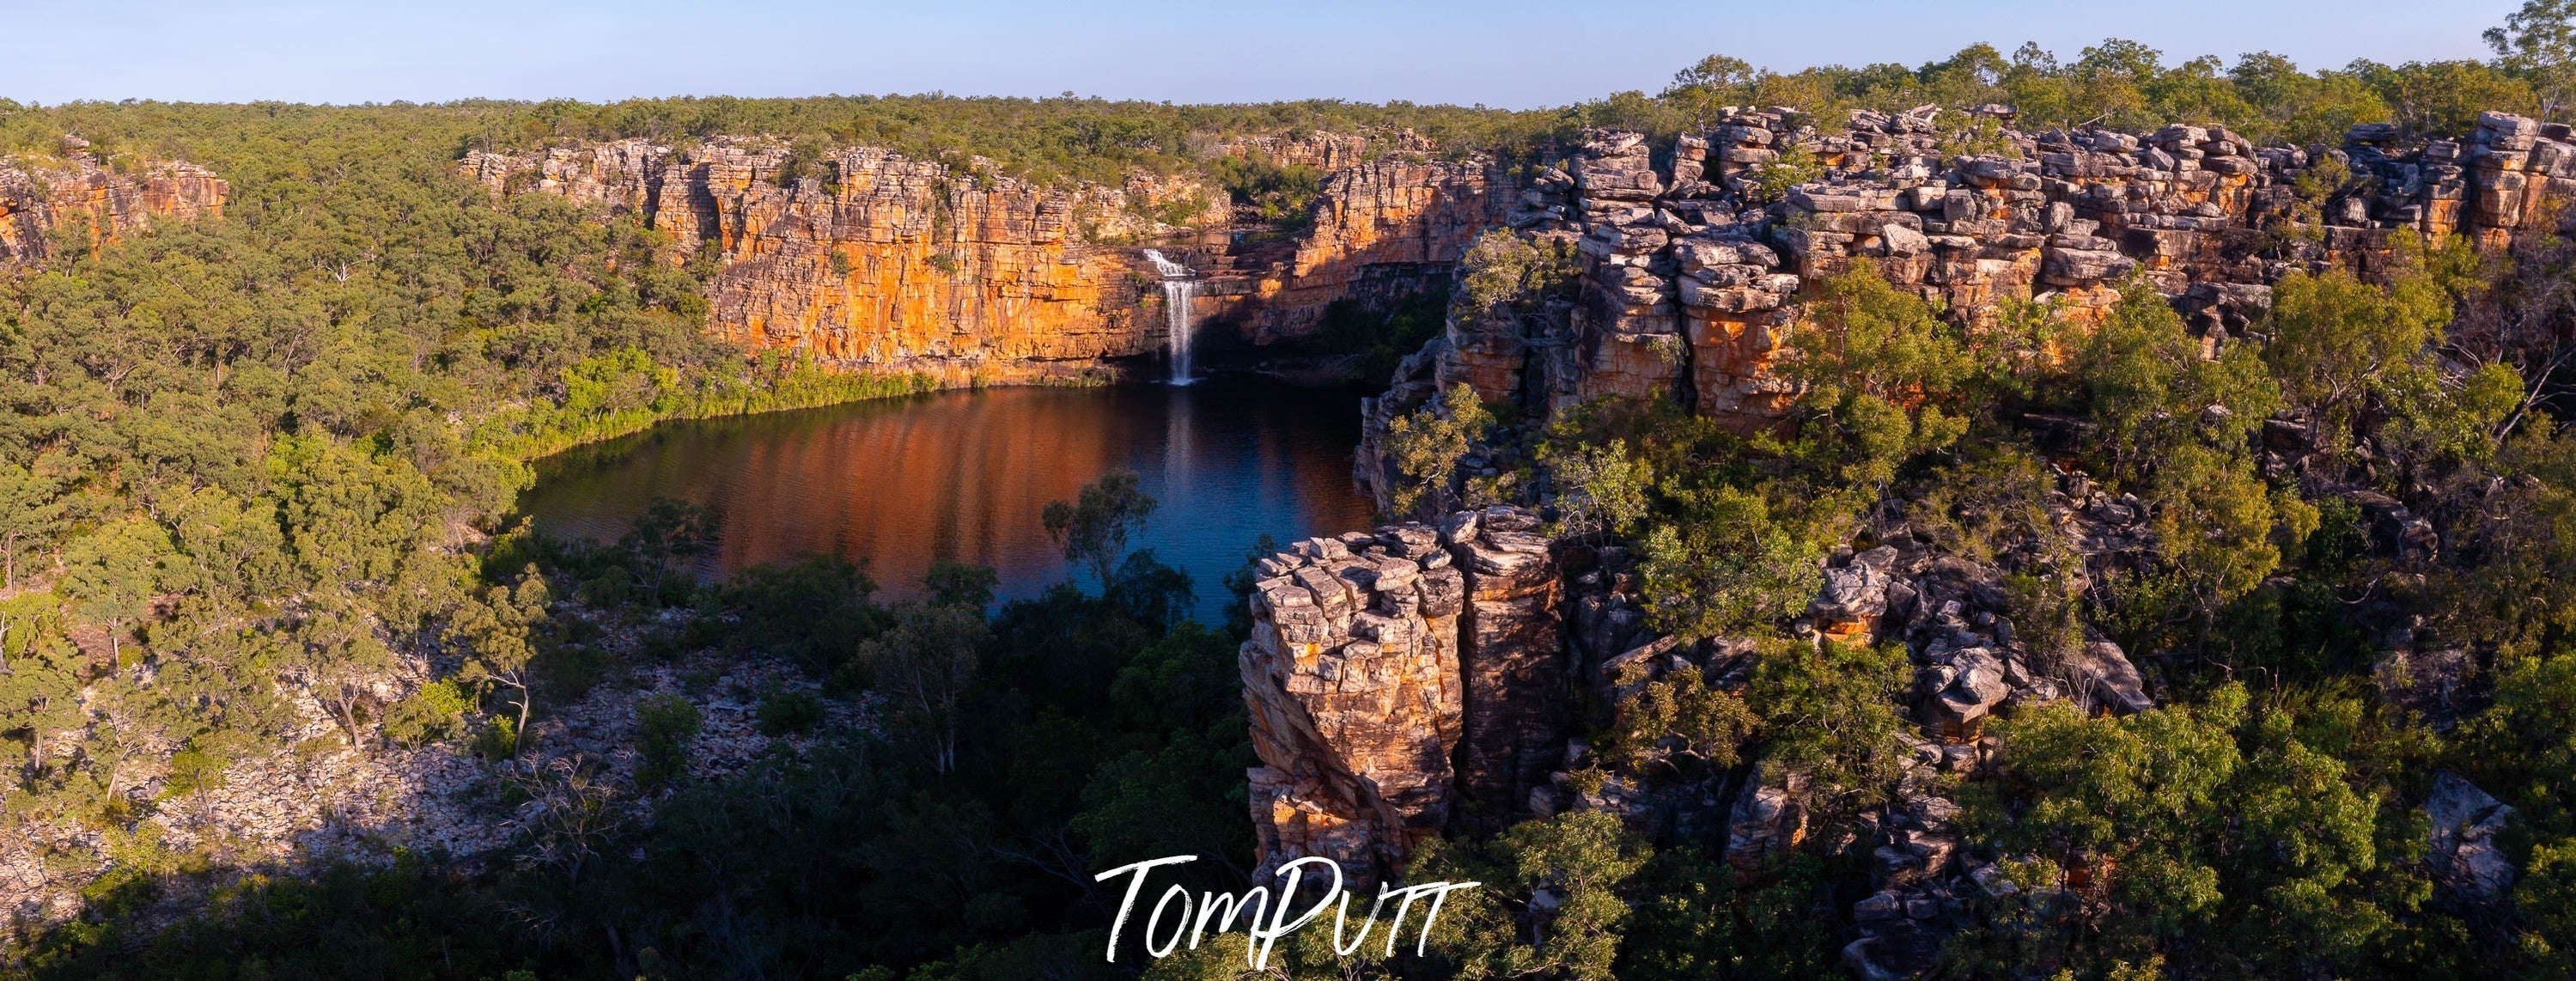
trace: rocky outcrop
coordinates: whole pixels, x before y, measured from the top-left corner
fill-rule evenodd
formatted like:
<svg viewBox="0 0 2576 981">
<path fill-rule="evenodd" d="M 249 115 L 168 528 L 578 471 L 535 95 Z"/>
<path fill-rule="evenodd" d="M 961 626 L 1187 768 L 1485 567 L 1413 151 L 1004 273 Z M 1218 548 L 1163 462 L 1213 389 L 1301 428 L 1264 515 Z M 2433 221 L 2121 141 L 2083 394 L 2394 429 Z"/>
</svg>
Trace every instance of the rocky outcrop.
<svg viewBox="0 0 2576 981">
<path fill-rule="evenodd" d="M 2144 135 L 2099 129 L 2021 133 L 2003 127 L 2010 111 L 1986 106 L 1979 126 L 1947 126 L 1936 111 L 1894 115 L 1859 111 L 1830 130 L 1788 109 L 1732 111 L 1710 132 L 1679 137 L 1662 162 L 1637 133 L 1597 132 L 1560 168 L 1547 169 L 1521 189 L 1504 223 L 1529 238 L 1573 238 L 1580 248 L 1581 301 L 1559 316 L 1502 325 L 1478 310 L 1452 316 L 1442 351 L 1395 381 L 1467 382 L 1489 401 L 1514 401 L 1536 416 L 1600 396 L 1669 396 L 1737 429 L 1764 428 L 1779 419 L 1794 391 L 1770 366 L 1806 316 L 1802 298 L 1816 280 L 1862 264 L 1963 320 L 1986 316 L 2004 301 L 2052 300 L 2080 320 L 2117 299 L 2116 284 L 2135 274 L 2167 297 L 2212 348 L 2242 336 L 2285 271 L 2340 266 L 2369 274 L 2389 262 L 2399 233 L 2461 234 L 2490 249 L 2561 231 L 2561 204 L 2576 194 L 2576 130 L 2488 112 L 2468 137 L 2400 147 L 2390 127 L 2356 126 L 2341 147 L 2259 147 L 2227 130 L 2176 124 Z M 1822 174 L 1769 200 L 1757 179 L 1792 153 L 1815 162 Z"/>
<path fill-rule="evenodd" d="M 1252 810 L 1266 868 L 1285 858 L 1324 854 L 1354 873 L 1391 874 L 1414 842 L 1440 831 L 1448 817 L 1451 750 L 1460 736 L 1463 685 L 1458 666 L 1464 579 L 1432 529 L 1411 525 L 1302 542 L 1257 564 L 1261 578 L 1250 597 L 1254 630 L 1238 654 L 1256 751 L 1265 765 L 1250 772 Z"/>
<path fill-rule="evenodd" d="M 1530 781 L 1544 781 L 1564 741 L 1565 688 L 1558 652 L 1557 578 L 1550 544 L 1527 512 L 1502 508 L 1449 516 L 1438 527 L 1410 524 L 1301 542 L 1256 564 L 1259 576 L 1250 598 L 1253 632 L 1238 653 L 1255 749 L 1264 765 L 1250 770 L 1251 809 L 1265 868 L 1308 854 L 1332 857 L 1354 876 L 1383 877 L 1400 869 L 1413 844 L 1450 826 L 1464 802 L 1478 825 L 1513 814 Z"/>
<path fill-rule="evenodd" d="M 1578 287 L 1570 302 L 1452 306 L 1444 334 L 1401 363 L 1386 394 L 1365 403 L 1360 480 L 1377 490 L 1388 472 L 1378 442 L 1392 421 L 1460 383 L 1535 420 L 1600 396 L 1671 397 L 1706 417 L 1747 432 L 1777 425 L 1795 392 L 1772 361 L 1804 329 L 1816 281 L 1863 264 L 1970 325 L 2008 301 L 2052 301 L 2080 326 L 2135 284 L 2159 291 L 2211 351 L 2249 340 L 2275 280 L 2293 270 L 2381 271 L 2409 232 L 2464 236 L 2491 250 L 2563 233 L 2559 207 L 2576 192 L 2576 130 L 2488 113 L 2468 138 L 2399 148 L 2387 128 L 2357 126 L 2339 148 L 2256 147 L 2226 130 L 2173 125 L 2149 134 L 1941 127 L 1933 114 L 1858 114 L 1826 134 L 1784 110 L 1732 112 L 1720 127 L 1657 154 L 1636 134 L 1594 133 L 1578 155 L 1527 180 L 1504 223 L 1535 245 L 1570 245 Z M 1687 643 L 1657 634 L 1638 601 L 1635 561 L 1622 547 L 1558 542 L 1518 550 L 1558 570 L 1547 614 L 1514 642 L 1476 630 L 1483 556 L 1470 539 L 1444 534 L 1468 595 L 1459 665 L 1465 681 L 1449 827 L 1475 834 L 1523 817 L 1606 810 L 1640 833 L 1720 844 L 1728 865 L 1751 877 L 1800 846 L 1868 861 L 1873 891 L 1852 908 L 1844 965 L 1858 977 L 1914 977 L 1932 968 L 1945 940 L 2001 900 L 2052 918 L 2097 901 L 2116 874 L 2108 859 L 2057 868 L 1971 841 L 1953 788 L 1990 772 L 2000 741 L 1987 731 L 1995 716 L 2054 702 L 2094 716 L 2154 711 L 2156 667 L 2072 619 L 2080 596 L 2151 561 L 2157 538 L 2143 503 L 2055 465 L 2021 540 L 1972 555 L 1914 502 L 1889 500 L 1870 514 L 1870 549 L 1836 549 L 1792 640 L 1708 639 Z M 1743 694 L 1760 658 L 1811 644 L 1901 645 L 1913 677 L 1898 696 L 1912 718 L 1885 802 L 1853 814 L 1810 811 L 1811 775 L 1773 760 L 1675 765 L 1671 742 L 1605 769 L 1561 720 L 1579 703 L 1609 732 L 1627 700 L 1652 681 L 1684 679 Z M 2482 903 L 2511 888 L 2512 869 L 2492 844 L 2513 811 L 2446 773 L 2426 805 L 2432 869 L 2446 896 Z M 2376 491 L 2343 491 L 2383 556 L 2425 560 L 2443 547 L 2430 522 Z M 1795 155 L 1820 161 L 1824 172 L 1764 204 L 1756 178 Z M 2264 426 L 2267 473 L 2293 470 L 2304 422 L 2277 418 Z M 2082 419 L 2025 418 L 2043 448 L 2096 438 Z M 2054 595 L 2017 594 L 2008 573 L 2028 574 Z"/>
<path fill-rule="evenodd" d="M 2429 823 L 2428 850 L 2435 881 L 2450 895 L 2472 901 L 2494 901 L 2504 896 L 2514 883 L 2517 868 L 2495 838 L 2512 824 L 2517 812 L 2466 780 L 2448 771 L 2436 773 L 2433 789 L 2422 806 Z"/>
<path fill-rule="evenodd" d="M 1238 134 L 1219 141 L 1213 148 L 1219 155 L 1267 160 L 1282 166 L 1304 167 L 1327 172 L 1355 166 L 1390 155 L 1426 156 L 1439 149 L 1435 142 L 1407 130 L 1342 133 L 1312 131 L 1301 134 L 1267 133 Z"/>
<path fill-rule="evenodd" d="M 1444 287 L 1451 270 L 1480 233 L 1498 224 L 1518 189 L 1509 169 L 1491 160 L 1435 161 L 1392 156 L 1349 167 L 1329 174 L 1311 225 L 1298 235 L 1292 255 L 1257 265 L 1222 269 L 1213 278 L 1212 323 L 1232 323 L 1248 344 L 1269 345 L 1305 339 L 1314 333 L 1328 304 L 1347 297 L 1382 305 L 1405 293 Z"/>
<path fill-rule="evenodd" d="M 1193 176 L 1134 175 L 1117 187 L 1082 182 L 1048 186 L 994 174 L 981 157 L 961 168 L 858 146 L 806 160 L 775 139 L 721 138 L 682 148 L 634 139 L 513 154 L 469 152 L 458 168 L 498 194 L 549 193 L 599 203 L 670 235 L 682 260 L 711 256 L 721 269 L 711 286 L 711 332 L 751 348 L 796 350 L 845 368 L 926 371 L 956 384 L 1108 375 L 1115 364 L 1162 357 L 1169 345 L 1160 275 L 1137 244 L 1149 242 L 1200 272 L 1193 310 L 1200 345 L 1264 347 L 1308 338 L 1332 302 L 1349 298 L 1379 305 L 1410 291 L 1445 285 L 1448 270 L 1479 231 L 1495 223 L 1510 192 L 1508 172 L 1491 163 L 1423 160 L 1423 141 L 1408 134 L 1368 138 L 1316 134 L 1300 141 L 1246 136 L 1216 152 L 1263 153 L 1330 169 L 1310 223 L 1292 236 L 1193 236 L 1229 223 L 1224 191 Z"/>
<path fill-rule="evenodd" d="M 1206 188 L 1141 178 L 1122 189 L 1085 184 L 1055 189 L 868 148 L 843 149 L 818 160 L 801 160 L 776 140 L 720 139 L 680 149 L 636 140 L 516 155 L 470 153 L 459 166 L 498 193 L 535 191 L 600 202 L 669 235 L 682 259 L 711 254 L 721 268 L 710 288 L 712 333 L 754 349 L 792 349 L 829 363 L 878 369 L 926 371 L 952 381 L 1010 382 L 1096 372 L 1105 360 L 1150 355 L 1165 345 L 1158 272 L 1134 249 L 1095 246 L 1095 239 L 1151 232 L 1160 226 L 1140 214 L 1158 202 L 1216 199 Z"/>
<path fill-rule="evenodd" d="M 37 262 L 65 244 L 77 242 L 94 247 L 134 233 L 156 219 L 193 220 L 201 216 L 220 217 L 231 187 L 207 168 L 179 161 L 147 162 L 131 168 L 106 166 L 87 152 L 87 142 L 67 138 L 62 155 L 53 158 L 0 158 L 0 266 Z"/>
<path fill-rule="evenodd" d="M 1564 654 L 1559 573 L 1551 544 L 1534 515 L 1510 507 L 1452 514 L 1441 522 L 1441 535 L 1465 575 L 1465 595 L 1459 650 L 1467 711 L 1459 753 L 1458 791 L 1470 807 L 1458 823 L 1475 833 L 1497 832 L 1525 808 L 1532 789 L 1549 784 L 1549 774 L 1562 766 L 1572 700 Z"/>
</svg>

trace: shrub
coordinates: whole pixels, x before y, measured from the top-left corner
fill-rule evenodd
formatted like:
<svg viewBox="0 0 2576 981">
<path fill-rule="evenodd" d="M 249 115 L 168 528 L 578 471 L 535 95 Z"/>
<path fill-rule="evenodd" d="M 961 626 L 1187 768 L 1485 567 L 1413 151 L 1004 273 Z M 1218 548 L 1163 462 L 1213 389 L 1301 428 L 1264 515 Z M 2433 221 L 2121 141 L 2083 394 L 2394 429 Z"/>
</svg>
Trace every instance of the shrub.
<svg viewBox="0 0 2576 981">
<path fill-rule="evenodd" d="M 637 747 L 644 760 L 636 773 L 639 786 L 654 787 L 667 783 L 685 773 L 688 749 L 703 727 L 703 718 L 697 707 L 684 697 L 676 694 L 659 694 L 642 698 L 636 703 Z"/>
<path fill-rule="evenodd" d="M 385 738 L 399 745 L 418 746 L 457 737 L 464 731 L 463 715 L 472 707 L 472 700 L 464 688 L 451 680 L 428 682 L 386 711 L 381 725 Z"/>
<path fill-rule="evenodd" d="M 776 690 L 764 698 L 757 710 L 756 716 L 760 732 L 773 737 L 806 732 L 823 720 L 826 711 L 823 701 L 814 693 L 801 689 Z"/>
</svg>

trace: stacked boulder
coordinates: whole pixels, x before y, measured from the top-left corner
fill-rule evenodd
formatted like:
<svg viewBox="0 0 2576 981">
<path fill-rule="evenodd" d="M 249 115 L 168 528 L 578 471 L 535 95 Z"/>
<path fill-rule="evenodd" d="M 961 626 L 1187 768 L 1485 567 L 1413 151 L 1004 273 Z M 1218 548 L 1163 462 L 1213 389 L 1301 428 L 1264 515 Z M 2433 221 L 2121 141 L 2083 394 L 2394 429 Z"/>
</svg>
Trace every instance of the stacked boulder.
<svg viewBox="0 0 2576 981">
<path fill-rule="evenodd" d="M 1334 858 L 1352 876 L 1373 881 L 1395 874 L 1415 843 L 1448 827 L 1455 799 L 1478 802 L 1478 811 L 1508 818 L 1530 782 L 1554 771 L 1565 728 L 1556 564 L 1536 517 L 1519 509 L 1497 508 L 1448 516 L 1436 528 L 1416 523 L 1305 541 L 1256 563 L 1252 635 L 1238 653 L 1256 752 L 1264 765 L 1249 771 L 1252 810 L 1264 869 L 1307 855 Z"/>
<path fill-rule="evenodd" d="M 2009 109 L 1981 106 L 1962 127 L 1931 107 L 1901 114 L 1856 112 L 1835 128 L 1789 109 L 1731 110 L 1707 133 L 1679 136 L 1663 165 L 1638 133 L 1594 132 L 1561 169 L 1548 169 L 1523 189 L 1504 223 L 1522 235 L 1569 237 L 1579 243 L 1581 301 L 1558 316 L 1498 324 L 1477 310 L 1451 320 L 1446 357 L 1426 359 L 1401 378 L 1470 383 L 1488 401 L 1515 401 L 1536 416 L 1601 396 L 1669 397 L 1733 428 L 1758 430 L 1781 419 L 1794 392 L 1772 366 L 1804 314 L 1799 291 L 1819 279 L 1865 263 L 1896 285 L 1940 302 L 1955 320 L 1985 317 L 2006 301 L 2051 300 L 2079 320 L 2098 315 L 2133 276 L 2165 295 L 2212 348 L 2245 334 L 2270 301 L 2270 284 L 2292 269 L 2349 268 L 2368 274 L 2392 261 L 2400 233 L 2463 234 L 2489 249 L 2560 231 L 2558 203 L 2576 195 L 2576 135 L 2565 126 L 2488 112 L 2466 138 L 2406 145 L 2392 126 L 2356 125 L 2340 147 L 2261 147 L 2225 128 L 2174 124 L 2143 135 L 2096 128 L 2024 133 L 2007 128 Z M 1792 153 L 1822 169 L 1805 184 L 1774 188 Z"/>
</svg>

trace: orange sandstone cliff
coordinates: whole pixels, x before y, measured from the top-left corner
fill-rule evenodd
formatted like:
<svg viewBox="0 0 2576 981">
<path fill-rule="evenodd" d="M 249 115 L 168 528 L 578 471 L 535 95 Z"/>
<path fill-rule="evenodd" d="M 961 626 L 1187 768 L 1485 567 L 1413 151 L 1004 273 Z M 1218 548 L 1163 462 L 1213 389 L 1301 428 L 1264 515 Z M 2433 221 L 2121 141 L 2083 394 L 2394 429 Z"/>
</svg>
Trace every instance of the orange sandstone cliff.
<svg viewBox="0 0 2576 981">
<path fill-rule="evenodd" d="M 681 149 L 637 139 L 512 154 L 472 152 L 458 166 L 498 194 L 549 193 L 600 203 L 670 235 L 684 259 L 712 253 L 721 268 L 711 287 L 712 332 L 752 348 L 797 350 L 837 367 L 927 371 L 953 384 L 1109 377 L 1167 355 L 1169 340 L 1160 275 L 1143 253 L 1148 242 L 1197 271 L 1195 343 L 1220 348 L 1264 347 L 1311 335 L 1325 306 L 1341 298 L 1376 300 L 1440 284 L 1478 231 L 1497 223 L 1517 192 L 1496 164 L 1424 161 L 1415 141 L 1396 139 L 1374 157 L 1362 137 L 1323 136 L 1222 146 L 1218 152 L 1258 152 L 1331 168 L 1312 223 L 1290 235 L 1230 235 L 1223 190 L 1191 176 L 1134 175 L 1118 187 L 1087 183 L 1051 187 L 992 174 L 981 159 L 964 169 L 861 146 L 801 164 L 775 139 L 721 138 Z"/>
<path fill-rule="evenodd" d="M 108 169 L 86 152 L 87 143 L 70 138 L 61 157 L 42 159 L 0 158 L 0 265 L 34 262 L 69 244 L 99 245 L 135 231 L 157 218 L 191 220 L 200 216 L 220 216 L 231 187 L 208 169 L 185 162 L 151 162 L 132 172 Z"/>
</svg>

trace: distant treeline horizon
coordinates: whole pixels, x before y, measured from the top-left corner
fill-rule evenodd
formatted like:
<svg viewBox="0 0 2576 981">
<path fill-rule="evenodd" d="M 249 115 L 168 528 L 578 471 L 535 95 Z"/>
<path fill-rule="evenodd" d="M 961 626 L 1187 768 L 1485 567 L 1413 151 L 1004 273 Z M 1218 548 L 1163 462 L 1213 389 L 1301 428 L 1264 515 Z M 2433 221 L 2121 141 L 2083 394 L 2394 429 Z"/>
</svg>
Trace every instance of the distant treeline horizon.
<svg viewBox="0 0 2576 981">
<path fill-rule="evenodd" d="M 2564 119 L 2575 92 L 2564 53 L 2552 54 L 2546 32 L 2497 30 L 2488 36 L 2496 57 L 2385 63 L 2359 58 L 2340 68 L 2309 69 L 2268 50 L 2169 62 L 2165 53 L 2139 42 L 2110 37 L 2068 59 L 2029 42 L 2007 53 L 1985 42 L 1925 64 L 1817 65 L 1784 72 L 1718 53 L 1683 68 L 1657 93 L 1631 89 L 1571 104 L 1528 109 L 1332 99 L 1188 104 L 1082 96 L 845 95 L 794 97 L 679 96 L 608 101 L 484 99 L 348 104 L 80 101 L 41 106 L 0 98 L 0 153 L 46 151 L 66 132 L 109 142 L 101 157 L 139 139 L 186 156 L 167 131 L 177 118 L 429 113 L 468 116 L 467 134 L 456 150 L 514 151 L 567 142 L 643 138 L 679 142 L 722 135 L 767 136 L 819 146 L 868 145 L 963 167 L 980 155 L 1001 173 L 1047 183 L 1076 179 L 1113 182 L 1136 170 L 1165 174 L 1204 168 L 1214 141 L 1238 135 L 1411 130 L 1451 154 L 1530 159 L 1568 147 L 1588 128 L 1637 130 L 1661 138 L 1714 127 L 1728 107 L 1789 107 L 1830 123 L 1852 109 L 1900 111 L 1926 105 L 1960 108 L 1992 103 L 2013 106 L 2023 131 L 2093 124 L 2139 130 L 2174 123 L 2226 126 L 2260 143 L 2331 144 L 2355 123 L 2393 122 L 2411 136 L 2464 134 L 2482 110 Z"/>
</svg>

